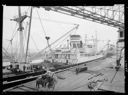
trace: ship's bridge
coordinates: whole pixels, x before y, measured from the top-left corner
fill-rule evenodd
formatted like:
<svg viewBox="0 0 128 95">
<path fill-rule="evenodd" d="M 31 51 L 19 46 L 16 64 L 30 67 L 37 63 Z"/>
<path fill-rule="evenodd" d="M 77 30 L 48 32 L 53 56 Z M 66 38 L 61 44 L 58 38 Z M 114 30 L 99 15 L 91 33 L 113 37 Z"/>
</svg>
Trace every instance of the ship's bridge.
<svg viewBox="0 0 128 95">
<path fill-rule="evenodd" d="M 70 35 L 70 44 L 71 48 L 82 48 L 82 43 L 81 36 L 79 35 Z"/>
</svg>

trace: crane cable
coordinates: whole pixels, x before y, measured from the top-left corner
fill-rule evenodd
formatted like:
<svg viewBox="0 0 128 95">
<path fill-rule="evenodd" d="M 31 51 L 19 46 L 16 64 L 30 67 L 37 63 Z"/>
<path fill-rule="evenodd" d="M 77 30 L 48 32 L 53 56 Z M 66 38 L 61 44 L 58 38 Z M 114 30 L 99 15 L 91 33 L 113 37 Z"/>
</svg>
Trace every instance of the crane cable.
<svg viewBox="0 0 128 95">
<path fill-rule="evenodd" d="M 40 16 L 37 9 L 37 15 L 38 13 L 39 20 L 41 24 L 45 37 L 46 37 L 46 33 L 44 27 L 43 26 L 43 22 L 42 24 Z"/>
<path fill-rule="evenodd" d="M 77 25 L 77 24 L 72 23 L 68 23 L 61 21 L 49 20 L 47 20 L 53 22 L 66 24 Z M 45 38 L 47 37 L 46 34 L 45 30 L 44 29 L 43 25 L 41 21 L 40 15 L 39 14 L 37 9 L 37 14 L 38 14 L 41 25 L 44 32 Z M 50 49 L 51 50 L 50 46 L 52 45 L 49 45 L 49 42 L 48 44 L 48 46 Z"/>
<path fill-rule="evenodd" d="M 41 21 L 41 19 L 37 9 L 37 13 L 46 39 L 47 38 L 45 30 Z M 43 51 L 48 48 L 49 46 L 50 50 L 52 49 L 50 48 L 52 44 L 56 43 L 56 41 L 58 41 L 60 38 L 55 41 L 55 42 L 53 42 L 52 44 L 49 44 L 48 41 L 47 42 L 48 43 L 48 47 L 45 48 L 45 49 L 43 49 Z M 77 25 L 78 26 L 78 24 L 73 24 L 73 25 Z M 55 21 L 54 21 L 55 22 Z M 57 21 L 56 21 L 57 22 Z M 64 22 L 63 22 L 64 23 Z M 63 37 L 63 36 L 62 36 Z M 47 39 L 48 40 L 48 39 Z M 42 52 L 42 51 L 41 52 Z M 39 53 L 40 53 L 40 52 Z"/>
<path fill-rule="evenodd" d="M 47 36 L 46 37 L 46 33 L 45 30 L 43 26 L 43 22 L 42 24 L 40 16 L 37 9 L 37 13 L 42 27 L 45 37 L 45 38 L 47 41 L 48 47 L 49 47 L 50 51 L 52 51 L 50 45 L 49 46 L 49 41 L 48 40 L 51 38 Z"/>
</svg>

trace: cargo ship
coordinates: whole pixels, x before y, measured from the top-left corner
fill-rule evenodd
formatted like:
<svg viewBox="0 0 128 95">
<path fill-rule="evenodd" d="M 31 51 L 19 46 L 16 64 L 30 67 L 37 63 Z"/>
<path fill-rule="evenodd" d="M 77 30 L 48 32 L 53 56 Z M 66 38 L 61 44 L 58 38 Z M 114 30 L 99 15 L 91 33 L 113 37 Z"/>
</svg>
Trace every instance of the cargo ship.
<svg viewBox="0 0 128 95">
<path fill-rule="evenodd" d="M 95 39 L 91 40 L 94 42 L 90 44 L 86 42 L 87 43 L 83 43 L 82 40 L 81 36 L 79 35 L 70 35 L 69 40 L 67 40 L 67 45 L 66 47 L 58 48 L 49 53 L 45 53 L 44 57 L 45 55 L 44 59 L 43 57 L 44 61 L 49 61 L 49 62 L 57 64 L 57 63 L 61 65 L 64 64 L 69 65 L 83 63 L 88 61 L 95 60 L 101 58 L 105 57 L 104 56 L 104 53 L 102 52 L 97 52 L 97 47 L 96 43 L 97 44 Z"/>
<path fill-rule="evenodd" d="M 51 47 L 56 41 L 50 44 L 49 45 L 49 41 L 50 37 L 45 36 L 47 43 L 48 46 L 44 49 L 43 48 L 43 53 L 41 54 L 41 58 L 38 60 L 30 60 L 29 56 L 28 55 L 28 51 L 30 34 L 31 26 L 32 12 L 33 8 L 31 6 L 30 16 L 29 16 L 25 14 L 21 14 L 21 9 L 22 8 L 18 7 L 18 16 L 10 20 L 14 21 L 19 24 L 19 29 L 18 27 L 19 35 L 19 39 L 20 45 L 19 54 L 17 59 L 14 58 L 16 57 L 10 57 L 10 62 L 6 62 L 7 66 L 3 61 L 4 70 L 5 68 L 8 70 L 8 74 L 15 74 L 12 76 L 22 75 L 25 74 L 25 75 L 30 73 L 36 75 L 36 73 L 37 71 L 39 75 L 40 74 L 46 70 L 43 68 L 51 69 L 56 69 L 56 66 L 60 66 L 60 67 L 73 65 L 74 64 L 78 64 L 83 63 L 101 58 L 105 57 L 104 56 L 104 52 L 102 51 L 97 52 L 97 38 L 93 39 L 91 39 L 92 43 L 88 43 L 88 39 L 85 39 L 85 42 L 82 41 L 82 37 L 78 34 L 71 34 L 72 31 L 76 29 L 78 29 L 78 25 L 75 24 L 75 27 L 66 33 L 58 39 L 56 40 L 59 40 L 65 36 L 68 36 L 67 40 L 66 38 L 67 44 L 67 46 L 65 47 L 53 49 Z M 28 16 L 29 18 L 29 25 L 26 50 L 24 49 L 23 40 L 24 42 L 23 31 L 24 29 L 22 24 L 23 22 Z M 6 75 L 7 76 L 3 78 L 6 78 L 10 77 L 13 75 Z M 3 69 L 3 76 L 4 74 L 5 73 Z M 8 55 L 9 57 L 9 54 Z"/>
</svg>

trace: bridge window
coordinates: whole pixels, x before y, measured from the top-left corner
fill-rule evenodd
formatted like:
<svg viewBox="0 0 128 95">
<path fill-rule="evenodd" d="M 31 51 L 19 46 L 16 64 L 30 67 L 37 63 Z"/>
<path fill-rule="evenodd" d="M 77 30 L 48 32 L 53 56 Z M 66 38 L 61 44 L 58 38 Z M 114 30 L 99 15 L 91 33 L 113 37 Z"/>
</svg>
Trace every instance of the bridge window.
<svg viewBox="0 0 128 95">
<path fill-rule="evenodd" d="M 123 37 L 123 31 L 120 31 L 120 37 Z"/>
</svg>

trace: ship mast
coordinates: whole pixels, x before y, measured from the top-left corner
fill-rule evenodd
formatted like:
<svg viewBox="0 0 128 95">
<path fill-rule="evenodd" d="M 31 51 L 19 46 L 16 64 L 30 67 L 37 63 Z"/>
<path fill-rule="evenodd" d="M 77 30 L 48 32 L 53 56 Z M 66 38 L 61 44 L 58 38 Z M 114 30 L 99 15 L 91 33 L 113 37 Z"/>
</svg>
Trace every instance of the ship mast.
<svg viewBox="0 0 128 95">
<path fill-rule="evenodd" d="M 27 43 L 26 54 L 25 58 L 25 62 L 27 62 L 28 49 L 29 47 L 28 48 L 29 43 L 30 33 L 31 26 L 32 16 L 32 6 L 31 9 L 30 16 L 29 27 L 28 36 Z"/>
<path fill-rule="evenodd" d="M 27 16 L 28 15 L 21 15 L 21 9 L 19 5 L 18 10 L 18 17 L 17 17 L 13 19 L 10 20 L 16 21 L 19 25 L 18 32 L 19 30 L 19 36 L 20 46 L 19 59 L 19 63 L 21 63 L 25 61 L 24 58 L 24 52 L 23 39 L 24 41 L 23 36 L 23 29 L 25 28 L 22 27 L 22 23 Z"/>
<path fill-rule="evenodd" d="M 19 23 L 19 32 L 20 38 L 19 36 L 20 44 L 20 48 L 19 59 L 20 57 L 19 61 L 20 63 L 24 61 L 23 57 L 24 59 L 24 52 L 23 39 L 23 30 L 22 32 L 23 28 L 22 25 L 22 21 L 17 22 Z M 21 9 L 19 5 L 18 9 L 19 19 L 21 19 Z"/>
</svg>

